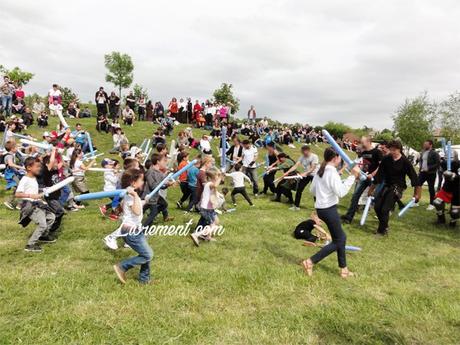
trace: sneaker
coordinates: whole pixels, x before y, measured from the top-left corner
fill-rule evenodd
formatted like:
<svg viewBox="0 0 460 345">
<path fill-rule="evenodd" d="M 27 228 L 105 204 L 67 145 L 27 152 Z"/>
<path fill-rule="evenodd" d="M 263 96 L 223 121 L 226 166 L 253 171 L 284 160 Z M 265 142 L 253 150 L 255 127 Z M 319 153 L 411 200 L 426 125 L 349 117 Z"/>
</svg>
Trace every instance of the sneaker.
<svg viewBox="0 0 460 345">
<path fill-rule="evenodd" d="M 131 249 L 130 245 L 129 245 L 126 243 L 124 243 L 123 247 L 126 248 Z"/>
<path fill-rule="evenodd" d="M 103 240 L 107 247 L 113 250 L 114 250 L 118 249 L 118 245 L 115 237 L 108 235 Z"/>
<path fill-rule="evenodd" d="M 421 206 L 418 204 L 420 203 L 414 203 L 411 207 L 412 208 Z"/>
<path fill-rule="evenodd" d="M 78 209 L 84 209 L 85 207 L 86 206 L 82 205 L 75 204 L 74 207 Z"/>
<path fill-rule="evenodd" d="M 427 208 L 426 210 L 430 211 L 435 209 L 434 205 L 430 204 Z"/>
<path fill-rule="evenodd" d="M 233 203 L 233 206 L 237 206 L 237 204 L 235 203 Z"/>
<path fill-rule="evenodd" d="M 35 245 L 26 245 L 24 249 L 25 251 L 30 252 L 42 252 L 42 248 L 37 244 L 33 244 Z"/>
<path fill-rule="evenodd" d="M 113 221 L 117 221 L 119 219 L 118 215 L 117 215 L 113 213 L 109 216 L 109 219 Z"/>
<path fill-rule="evenodd" d="M 351 224 L 351 220 L 347 217 L 344 215 L 342 216 L 341 217 L 342 223 L 345 224 Z"/>
<path fill-rule="evenodd" d="M 179 201 L 177 201 L 176 204 L 179 209 L 182 209 L 182 203 Z"/>
<path fill-rule="evenodd" d="M 16 205 L 15 208 L 17 210 L 21 210 L 21 207 L 18 205 Z"/>
<path fill-rule="evenodd" d="M 190 235 L 193 241 L 196 246 L 199 246 L 199 237 L 197 233 L 193 233 Z"/>
<path fill-rule="evenodd" d="M 125 273 L 118 264 L 117 264 L 113 266 L 113 268 L 118 278 L 122 284 L 125 284 L 126 282 L 126 275 Z"/>
<path fill-rule="evenodd" d="M 100 212 L 104 217 L 106 214 L 107 210 L 105 205 L 103 205 L 99 207 Z"/>
<path fill-rule="evenodd" d="M 75 207 L 71 207 L 69 210 L 69 211 L 74 212 L 78 212 L 79 210 L 79 209 Z"/>
<path fill-rule="evenodd" d="M 294 211 L 299 211 L 300 209 L 300 207 L 294 206 L 293 206 L 288 209 Z"/>
<path fill-rule="evenodd" d="M 45 243 L 52 243 L 56 242 L 56 239 L 53 237 L 49 235 L 45 235 L 47 236 L 43 236 L 39 237 L 38 241 Z"/>
<path fill-rule="evenodd" d="M 6 201 L 5 200 L 4 204 L 8 209 L 13 210 L 15 209 L 14 205 L 10 202 Z"/>
<path fill-rule="evenodd" d="M 164 217 L 164 222 L 169 222 L 174 220 L 174 217 L 169 216 L 165 218 Z"/>
</svg>

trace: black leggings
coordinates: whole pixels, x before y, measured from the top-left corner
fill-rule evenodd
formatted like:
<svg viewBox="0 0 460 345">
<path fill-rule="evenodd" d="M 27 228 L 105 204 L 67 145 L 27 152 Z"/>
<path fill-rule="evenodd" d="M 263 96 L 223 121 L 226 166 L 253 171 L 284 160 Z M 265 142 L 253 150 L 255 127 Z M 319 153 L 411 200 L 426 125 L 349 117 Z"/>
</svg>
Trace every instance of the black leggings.
<svg viewBox="0 0 460 345">
<path fill-rule="evenodd" d="M 420 186 L 424 186 L 423 185 L 426 181 L 428 185 L 430 197 L 430 205 L 431 203 L 432 205 L 435 198 L 435 187 L 436 173 L 434 173 L 420 172 L 418 178 Z"/>
<path fill-rule="evenodd" d="M 395 204 L 399 199 L 395 193 L 394 187 L 390 186 L 384 186 L 382 191 L 375 200 L 375 204 L 374 208 L 376 213 L 379 220 L 379 225 L 377 231 L 378 233 L 385 234 L 388 230 L 388 226 L 390 213 L 393 209 Z"/>
<path fill-rule="evenodd" d="M 276 192 L 276 188 L 274 183 L 275 177 L 275 173 L 273 172 L 269 173 L 267 173 L 263 176 L 263 180 L 264 184 L 263 192 L 265 195 L 268 191 L 269 189 L 274 195 Z"/>
<path fill-rule="evenodd" d="M 342 228 L 339 214 L 337 210 L 337 205 L 335 205 L 325 209 L 316 209 L 319 218 L 324 221 L 328 228 L 332 237 L 332 241 L 311 257 L 310 260 L 315 264 L 319 262 L 326 257 L 335 251 L 337 251 L 338 263 L 339 268 L 346 268 L 346 252 L 345 254 L 346 235 Z"/>
<path fill-rule="evenodd" d="M 231 198 L 233 203 L 235 204 L 236 202 L 235 195 L 240 194 L 245 198 L 250 205 L 253 205 L 251 200 L 248 195 L 246 190 L 245 187 L 236 187 L 232 190 L 231 194 Z"/>
</svg>

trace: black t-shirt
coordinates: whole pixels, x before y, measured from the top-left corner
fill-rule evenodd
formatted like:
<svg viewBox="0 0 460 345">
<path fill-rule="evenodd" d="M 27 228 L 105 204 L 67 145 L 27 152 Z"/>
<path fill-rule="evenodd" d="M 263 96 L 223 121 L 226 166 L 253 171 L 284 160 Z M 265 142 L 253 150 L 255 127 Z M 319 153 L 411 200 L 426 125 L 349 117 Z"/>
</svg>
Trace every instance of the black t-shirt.
<svg viewBox="0 0 460 345">
<path fill-rule="evenodd" d="M 405 156 L 400 156 L 402 157 L 394 162 L 392 155 L 386 155 L 382 160 L 378 171 L 376 175 L 374 180 L 374 184 L 378 184 L 383 182 L 387 185 L 396 185 L 404 189 L 407 187 L 406 182 L 406 176 L 408 176 L 411 181 L 412 187 L 419 186 L 418 177 L 416 172 L 414 168 L 410 162 Z"/>
<path fill-rule="evenodd" d="M 363 161 L 362 170 L 363 171 L 367 173 L 371 173 L 375 171 L 379 166 L 380 163 L 382 159 L 382 155 L 381 151 L 376 148 L 373 148 L 373 149 L 361 152 L 361 156 Z"/>
<path fill-rule="evenodd" d="M 39 185 L 40 184 L 44 187 L 50 187 L 56 184 L 61 181 L 60 180 L 58 170 L 55 169 L 49 170 L 47 166 L 43 164 L 41 178 L 39 181 Z M 56 200 L 60 198 L 61 192 L 62 191 L 58 190 L 49 195 L 46 199 L 52 199 Z"/>
</svg>

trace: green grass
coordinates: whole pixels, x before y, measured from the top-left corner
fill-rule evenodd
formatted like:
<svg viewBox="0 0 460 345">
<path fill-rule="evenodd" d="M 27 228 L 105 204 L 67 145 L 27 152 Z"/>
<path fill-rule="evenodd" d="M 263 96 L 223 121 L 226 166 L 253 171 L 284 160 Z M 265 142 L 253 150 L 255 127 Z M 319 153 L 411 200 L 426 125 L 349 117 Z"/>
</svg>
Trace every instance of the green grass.
<svg viewBox="0 0 460 345">
<path fill-rule="evenodd" d="M 220 216 L 226 231 L 215 243 L 208 243 L 196 248 L 188 237 L 153 237 L 148 239 L 156 254 L 152 266 L 152 276 L 159 281 L 156 285 L 142 286 L 136 283 L 137 269 L 130 271 L 128 284 L 120 286 L 111 265 L 133 254 L 129 249 L 106 250 L 101 238 L 115 229 L 115 224 L 99 215 L 95 201 L 83 211 L 66 215 L 62 233 L 57 243 L 45 246 L 43 254 L 24 253 L 23 247 L 34 226 L 24 229 L 17 225 L 18 213 L 0 207 L 0 344 L 316 344 L 458 344 L 460 331 L 460 269 L 460 231 L 432 225 L 435 215 L 422 207 L 412 210 L 403 219 L 392 216 L 390 237 L 377 240 L 372 234 L 377 224 L 372 211 L 364 228 L 358 226 L 358 214 L 354 225 L 345 226 L 349 244 L 362 246 L 363 252 L 347 254 L 349 267 L 359 275 L 344 282 L 338 275 L 336 255 L 331 256 L 316 266 L 313 279 L 306 277 L 298 263 L 317 250 L 304 247 L 290 235 L 295 226 L 309 215 L 313 207 L 311 194 L 306 189 L 302 203 L 302 212 L 292 213 L 285 204 L 272 203 L 265 196 L 255 200 L 256 208 L 251 208 L 240 198 L 236 212 Z M 154 131 L 150 123 L 137 124 L 126 131 L 131 141 L 140 142 Z M 94 119 L 81 121 L 89 128 L 100 152 L 109 152 L 111 136 L 95 134 Z M 181 192 L 176 188 L 168 193 L 175 225 L 190 220 L 173 206 Z M 91 191 L 101 190 L 103 176 L 99 173 L 89 173 Z M 349 201 L 348 197 L 341 202 L 342 213 Z M 298 150 L 288 150 L 296 158 Z M 3 187 L 0 195 L 2 202 L 5 195 Z M 35 127 L 31 132 L 39 135 Z"/>
</svg>

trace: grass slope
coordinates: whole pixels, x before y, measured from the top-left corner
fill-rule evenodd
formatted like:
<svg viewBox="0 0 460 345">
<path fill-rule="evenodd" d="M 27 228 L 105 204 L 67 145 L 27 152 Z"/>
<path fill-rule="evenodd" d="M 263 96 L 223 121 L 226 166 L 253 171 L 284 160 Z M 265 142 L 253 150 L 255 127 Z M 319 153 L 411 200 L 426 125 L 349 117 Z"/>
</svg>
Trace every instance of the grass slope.
<svg viewBox="0 0 460 345">
<path fill-rule="evenodd" d="M 345 226 L 349 244 L 362 246 L 363 252 L 348 254 L 348 266 L 358 274 L 357 278 L 344 281 L 339 278 L 335 254 L 316 267 L 313 279 L 306 277 L 297 263 L 317 250 L 303 247 L 291 235 L 293 228 L 309 215 L 313 207 L 311 195 L 306 189 L 302 203 L 302 211 L 295 213 L 288 210 L 286 204 L 272 203 L 265 196 L 255 200 L 256 208 L 251 208 L 240 198 L 237 212 L 220 216 L 227 232 L 216 242 L 195 248 L 189 238 L 171 237 L 153 237 L 149 239 L 155 253 L 151 271 L 158 284 L 142 287 L 135 282 L 137 270 L 130 271 L 128 285 L 120 286 L 111 265 L 133 254 L 129 249 L 106 250 L 101 239 L 115 228 L 115 223 L 101 217 L 94 201 L 86 210 L 66 216 L 61 237 L 56 244 L 46 245 L 42 254 L 29 254 L 22 250 L 33 226 L 23 229 L 17 224 L 18 214 L 0 207 L 0 344 L 316 344 L 459 344 L 460 312 L 459 300 L 460 272 L 459 268 L 460 246 L 459 231 L 433 226 L 434 214 L 421 208 L 412 210 L 402 219 L 392 216 L 390 237 L 377 240 L 372 234 L 377 224 L 372 211 L 363 229 L 356 224 Z M 100 152 L 108 152 L 111 145 L 111 136 L 96 134 L 93 119 L 81 121 L 91 132 Z M 139 143 L 153 132 L 150 123 L 138 123 L 132 128 L 125 129 L 131 141 Z M 168 193 L 175 225 L 190 220 L 173 206 L 180 193 L 177 188 Z M 90 190 L 101 190 L 102 173 L 89 173 Z M 342 213 L 349 202 L 347 198 L 340 203 Z M 288 150 L 296 158 L 298 150 Z M 3 187 L 0 196 L 2 202 L 5 195 Z M 30 133 L 40 135 L 34 127 Z M 323 147 L 315 148 L 319 154 Z"/>
</svg>

